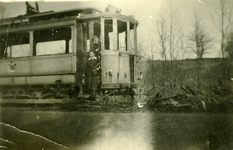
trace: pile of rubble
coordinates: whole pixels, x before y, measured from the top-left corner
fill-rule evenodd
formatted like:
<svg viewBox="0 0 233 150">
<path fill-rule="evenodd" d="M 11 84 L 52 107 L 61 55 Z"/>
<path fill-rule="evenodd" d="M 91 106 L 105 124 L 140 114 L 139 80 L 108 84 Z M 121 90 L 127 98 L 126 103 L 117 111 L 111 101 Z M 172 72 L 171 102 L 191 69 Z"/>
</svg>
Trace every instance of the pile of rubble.
<svg viewBox="0 0 233 150">
<path fill-rule="evenodd" d="M 130 112 L 147 111 L 158 112 L 156 111 L 169 112 L 180 112 L 178 111 L 185 112 L 225 112 L 231 110 L 233 107 L 233 96 L 210 95 L 206 95 L 198 94 L 188 86 L 184 86 L 186 87 L 181 87 L 181 90 L 184 91 L 183 94 L 174 94 L 173 96 L 164 98 L 159 92 L 152 98 L 149 95 L 142 92 L 135 93 L 134 99 L 132 95 L 115 95 L 114 90 L 107 95 L 95 98 L 89 97 L 85 99 L 78 99 L 69 101 L 60 106 L 61 109 L 77 111 L 100 112 Z M 233 113 L 233 108 L 232 111 Z"/>
<path fill-rule="evenodd" d="M 201 112 L 199 111 L 212 112 L 220 113 L 225 112 L 233 112 L 233 95 L 229 93 L 228 94 L 220 95 L 216 94 L 212 95 L 206 95 L 198 94 L 188 86 L 184 87 L 186 88 L 181 87 L 181 91 L 182 90 L 186 93 L 184 94 L 176 94 L 175 96 L 164 98 L 158 93 L 157 92 L 156 96 L 148 100 L 147 103 L 148 110 L 153 111 L 196 111 Z"/>
</svg>

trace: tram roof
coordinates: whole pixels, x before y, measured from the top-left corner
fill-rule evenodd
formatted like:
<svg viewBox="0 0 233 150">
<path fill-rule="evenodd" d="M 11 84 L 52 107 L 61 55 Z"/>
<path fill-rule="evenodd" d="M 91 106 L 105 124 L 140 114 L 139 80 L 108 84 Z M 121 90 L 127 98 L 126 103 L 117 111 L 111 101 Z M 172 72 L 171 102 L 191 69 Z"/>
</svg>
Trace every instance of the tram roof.
<svg viewBox="0 0 233 150">
<path fill-rule="evenodd" d="M 100 17 L 104 16 L 105 17 L 113 17 L 128 18 L 126 19 L 135 22 L 137 25 L 138 23 L 134 18 L 116 13 L 103 12 L 97 9 L 93 8 L 86 8 L 84 9 L 75 9 L 63 11 L 53 12 L 55 11 L 42 12 L 37 14 L 29 15 L 22 15 L 15 17 L 10 18 L 0 19 L 0 26 L 2 26 L 14 24 L 35 23 L 35 22 L 46 21 L 56 19 L 71 18 L 75 17 L 78 19 L 86 19 Z"/>
</svg>

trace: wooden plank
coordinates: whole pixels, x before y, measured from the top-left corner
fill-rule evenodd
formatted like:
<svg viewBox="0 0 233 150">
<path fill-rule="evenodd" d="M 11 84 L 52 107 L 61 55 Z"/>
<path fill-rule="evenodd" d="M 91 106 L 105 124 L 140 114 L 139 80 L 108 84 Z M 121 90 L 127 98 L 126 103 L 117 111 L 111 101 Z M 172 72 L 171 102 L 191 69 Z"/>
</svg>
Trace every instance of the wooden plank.
<svg viewBox="0 0 233 150">
<path fill-rule="evenodd" d="M 113 18 L 112 21 L 113 19 L 113 25 L 112 23 L 113 29 L 113 49 L 110 50 L 116 50 L 117 50 L 117 46 L 118 40 L 117 36 L 118 34 L 117 23 L 117 19 Z M 110 45 L 109 48 L 110 49 Z"/>
<path fill-rule="evenodd" d="M 92 40 L 94 33 L 93 24 L 94 26 L 94 21 L 90 21 L 89 24 L 89 34 L 90 46 L 90 50 L 93 50 L 93 44 Z"/>
<path fill-rule="evenodd" d="M 101 38 L 100 36 L 101 40 L 101 51 L 104 51 L 105 50 L 104 45 L 105 44 L 104 37 L 105 39 L 104 34 L 104 29 L 105 31 L 104 24 L 104 19 L 105 18 L 101 17 L 101 36 L 100 34 Z"/>
<path fill-rule="evenodd" d="M 29 56 L 33 56 L 34 48 L 34 43 L 33 32 L 35 31 L 29 31 L 29 38 L 30 48 L 30 52 Z M 29 63 L 29 73 L 32 74 L 32 60 L 30 59 L 28 59 Z"/>
<path fill-rule="evenodd" d="M 126 51 L 130 51 L 130 43 L 131 45 L 130 40 L 130 23 L 131 22 L 127 21 L 127 33 L 126 34 L 127 38 L 126 47 Z"/>
<path fill-rule="evenodd" d="M 0 104 L 62 104 L 66 101 L 63 99 L 0 99 Z"/>
<path fill-rule="evenodd" d="M 137 26 L 138 25 L 134 24 L 134 54 L 137 54 Z"/>
<path fill-rule="evenodd" d="M 82 55 L 83 51 L 83 25 L 80 23 L 77 24 L 77 28 L 76 32 L 77 30 L 76 36 L 77 34 L 76 40 L 77 38 L 77 52 L 76 52 L 77 54 L 76 59 L 77 57 L 77 61 L 76 65 L 77 63 L 76 79 L 77 84 L 81 86 L 82 85 L 82 81 L 83 71 L 84 73 L 83 68 L 84 70 L 83 63 L 83 55 L 82 57 L 83 53 Z"/>
</svg>

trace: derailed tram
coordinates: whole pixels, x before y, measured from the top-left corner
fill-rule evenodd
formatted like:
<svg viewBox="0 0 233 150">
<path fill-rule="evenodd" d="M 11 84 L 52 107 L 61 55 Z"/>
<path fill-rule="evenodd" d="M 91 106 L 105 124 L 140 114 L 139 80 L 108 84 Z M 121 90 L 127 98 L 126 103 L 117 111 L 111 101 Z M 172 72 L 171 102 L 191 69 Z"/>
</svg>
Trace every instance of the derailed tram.
<svg viewBox="0 0 233 150">
<path fill-rule="evenodd" d="M 110 12 L 102 12 L 93 8 L 89 9 L 80 9 L 57 12 L 48 12 L 28 14 L 12 18 L 8 18 L 0 20 L 0 98 L 42 98 L 55 97 L 79 96 L 91 94 L 88 87 L 86 71 L 90 51 L 93 51 L 98 61 L 98 86 L 96 93 L 102 94 L 108 91 L 115 90 L 120 93 L 123 89 L 131 90 L 136 86 L 137 62 L 136 58 L 137 46 L 137 30 L 138 22 L 132 17 Z"/>
</svg>

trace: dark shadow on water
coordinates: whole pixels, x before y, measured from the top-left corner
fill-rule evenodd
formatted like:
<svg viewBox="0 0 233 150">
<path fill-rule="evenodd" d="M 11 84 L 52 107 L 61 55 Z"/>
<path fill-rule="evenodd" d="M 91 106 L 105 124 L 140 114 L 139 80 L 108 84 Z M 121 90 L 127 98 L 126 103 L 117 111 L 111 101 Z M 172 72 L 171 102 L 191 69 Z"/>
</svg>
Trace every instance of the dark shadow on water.
<svg viewBox="0 0 233 150">
<path fill-rule="evenodd" d="M 209 126 L 209 133 L 208 137 L 209 143 L 209 149 L 212 150 L 228 150 L 233 149 L 233 144 L 232 146 L 233 141 L 232 136 L 232 117 L 229 117 L 229 115 L 219 115 L 215 116 L 212 116 L 210 122 L 210 124 L 206 124 Z"/>
<path fill-rule="evenodd" d="M 84 145 L 89 143 L 98 137 L 100 133 L 98 132 L 99 128 L 97 125 L 103 120 L 103 115 L 88 114 L 82 113 L 77 114 L 73 112 L 73 113 L 50 112 L 48 111 L 42 112 L 38 111 L 30 113 L 27 111 L 23 112 L 23 111 L 20 112 L 16 111 L 9 114 L 2 113 L 5 115 L 1 117 L 1 121 L 15 126 L 22 130 L 29 131 L 35 134 L 37 134 L 52 140 L 56 142 L 69 147 L 70 148 L 74 147 L 78 145 Z M 31 140 L 27 139 L 24 142 L 25 145 L 29 145 Z M 19 115 L 23 117 L 17 117 L 17 114 L 21 114 Z M 8 138 L 12 138 L 9 135 Z"/>
<path fill-rule="evenodd" d="M 153 137 L 152 144 L 156 150 L 158 149 L 169 150 L 187 150 L 191 149 L 200 150 L 229 150 L 233 148 L 232 145 L 233 140 L 232 137 L 232 117 L 229 115 L 219 115 L 197 114 L 160 114 L 154 116 L 151 122 L 152 124 L 152 135 Z"/>
</svg>

